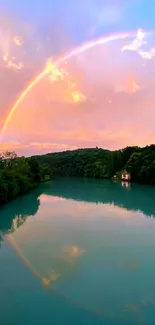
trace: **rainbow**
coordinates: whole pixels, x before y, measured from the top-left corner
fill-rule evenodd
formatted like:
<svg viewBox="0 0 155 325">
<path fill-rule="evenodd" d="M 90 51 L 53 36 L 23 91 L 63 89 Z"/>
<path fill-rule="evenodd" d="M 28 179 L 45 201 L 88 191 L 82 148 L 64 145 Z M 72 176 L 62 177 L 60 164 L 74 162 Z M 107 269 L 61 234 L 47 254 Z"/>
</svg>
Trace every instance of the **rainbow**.
<svg viewBox="0 0 155 325">
<path fill-rule="evenodd" d="M 59 65 L 63 63 L 67 60 L 78 54 L 82 53 L 98 45 L 103 44 L 109 43 L 109 42 L 117 40 L 121 40 L 129 38 L 134 37 L 136 36 L 136 32 L 127 32 L 125 33 L 120 33 L 114 34 L 107 36 L 102 37 L 95 40 L 90 41 L 79 46 L 68 52 L 60 57 L 59 57 L 54 61 L 54 65 L 58 67 Z M 11 121 L 13 115 L 17 109 L 19 105 L 30 91 L 31 91 L 34 86 L 38 84 L 41 79 L 50 72 L 46 68 L 36 76 L 28 85 L 22 92 L 14 104 L 11 108 L 4 122 L 4 123 L 0 132 L 0 140 L 2 140 L 2 138 L 10 121 Z"/>
<path fill-rule="evenodd" d="M 36 277 L 43 286 L 49 289 L 52 288 L 52 290 L 56 295 L 61 297 L 74 306 L 79 309 L 80 308 L 88 312 L 94 313 L 96 315 L 100 315 L 101 318 L 102 316 L 102 311 L 94 310 L 92 308 L 83 306 L 83 305 L 75 300 L 75 301 L 70 298 L 66 294 L 56 287 L 54 286 L 51 287 L 52 283 L 49 279 L 46 278 L 41 276 L 28 260 L 24 255 L 15 240 L 15 239 L 12 234 L 6 234 L 5 237 L 7 241 L 8 241 L 10 245 L 15 251 L 15 252 L 20 259 L 23 263 L 26 268 Z"/>
<path fill-rule="evenodd" d="M 45 286 L 49 286 L 51 284 L 50 280 L 40 275 L 37 271 L 32 265 L 29 261 L 23 254 L 21 250 L 17 244 L 14 237 L 12 236 L 14 235 L 8 234 L 6 235 L 5 236 L 5 237 L 9 243 L 15 251 L 17 255 L 22 261 L 26 268 L 27 268 L 31 271 L 34 276 L 40 280 L 41 284 Z"/>
</svg>

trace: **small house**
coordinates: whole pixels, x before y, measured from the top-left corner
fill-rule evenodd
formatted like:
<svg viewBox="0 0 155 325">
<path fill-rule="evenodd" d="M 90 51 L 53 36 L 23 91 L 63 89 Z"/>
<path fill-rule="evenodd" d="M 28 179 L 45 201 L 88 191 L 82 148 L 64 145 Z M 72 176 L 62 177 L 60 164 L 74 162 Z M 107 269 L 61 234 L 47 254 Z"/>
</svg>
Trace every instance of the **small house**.
<svg viewBox="0 0 155 325">
<path fill-rule="evenodd" d="M 122 181 L 128 181 L 128 183 L 131 179 L 131 177 L 130 173 L 129 173 L 125 171 L 125 172 L 122 173 Z"/>
</svg>

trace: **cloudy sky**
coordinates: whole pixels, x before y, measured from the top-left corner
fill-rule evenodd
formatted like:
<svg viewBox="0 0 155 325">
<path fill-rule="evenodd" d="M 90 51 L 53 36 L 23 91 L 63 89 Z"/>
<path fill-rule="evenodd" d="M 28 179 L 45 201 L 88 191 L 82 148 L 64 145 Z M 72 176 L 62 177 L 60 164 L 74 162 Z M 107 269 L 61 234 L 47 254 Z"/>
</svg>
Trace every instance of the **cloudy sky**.
<svg viewBox="0 0 155 325">
<path fill-rule="evenodd" d="M 9 150 L 14 150 L 19 154 L 29 154 L 97 146 L 112 149 L 122 148 L 128 145 L 143 145 L 155 143 L 155 94 L 154 90 L 155 84 L 154 78 L 155 70 L 155 25 L 154 27 L 155 4 L 154 0 L 78 0 L 28 1 L 24 2 L 17 0 L 0 0 L 0 131 L 0 151 Z M 13 110 L 14 105 L 19 97 L 41 71 L 45 71 L 44 75 L 27 93 Z M 117 39 L 106 42 L 96 45 L 95 40 L 117 34 Z M 57 58 L 62 58 L 65 53 L 70 53 L 75 47 L 79 48 L 73 55 L 56 64 Z M 94 40 L 93 46 L 88 49 L 88 42 Z M 86 44 L 81 52 L 80 48 L 82 44 Z"/>
</svg>

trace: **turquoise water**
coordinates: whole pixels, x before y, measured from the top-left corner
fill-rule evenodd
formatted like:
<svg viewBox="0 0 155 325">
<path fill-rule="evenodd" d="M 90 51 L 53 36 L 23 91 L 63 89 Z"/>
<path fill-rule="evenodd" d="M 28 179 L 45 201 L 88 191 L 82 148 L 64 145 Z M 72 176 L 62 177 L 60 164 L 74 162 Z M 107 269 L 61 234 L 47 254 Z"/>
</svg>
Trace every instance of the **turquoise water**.
<svg viewBox="0 0 155 325">
<path fill-rule="evenodd" d="M 155 187 L 133 185 L 125 188 L 123 183 L 114 183 L 110 181 L 95 180 L 57 179 L 40 187 L 26 196 L 17 199 L 4 207 L 0 211 L 0 324 L 5 325 L 76 324 L 88 324 L 92 325 L 105 324 L 155 324 Z"/>
</svg>

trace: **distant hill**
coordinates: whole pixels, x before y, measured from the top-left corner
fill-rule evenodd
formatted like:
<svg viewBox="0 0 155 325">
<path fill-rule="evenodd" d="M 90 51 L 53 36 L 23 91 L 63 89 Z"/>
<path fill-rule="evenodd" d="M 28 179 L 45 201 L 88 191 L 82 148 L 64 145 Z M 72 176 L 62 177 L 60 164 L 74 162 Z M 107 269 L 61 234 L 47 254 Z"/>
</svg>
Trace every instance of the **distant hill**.
<svg viewBox="0 0 155 325">
<path fill-rule="evenodd" d="M 131 173 L 131 178 L 134 182 L 150 184 L 155 184 L 155 146 L 154 144 L 141 148 L 137 146 L 131 147 L 130 146 L 123 149 L 119 150 L 112 151 L 99 148 L 78 149 L 76 150 L 53 153 L 35 156 L 41 163 L 48 163 L 53 170 L 53 174 L 57 176 L 72 176 L 83 177 L 106 178 L 110 178 L 122 171 L 125 170 Z"/>
</svg>

